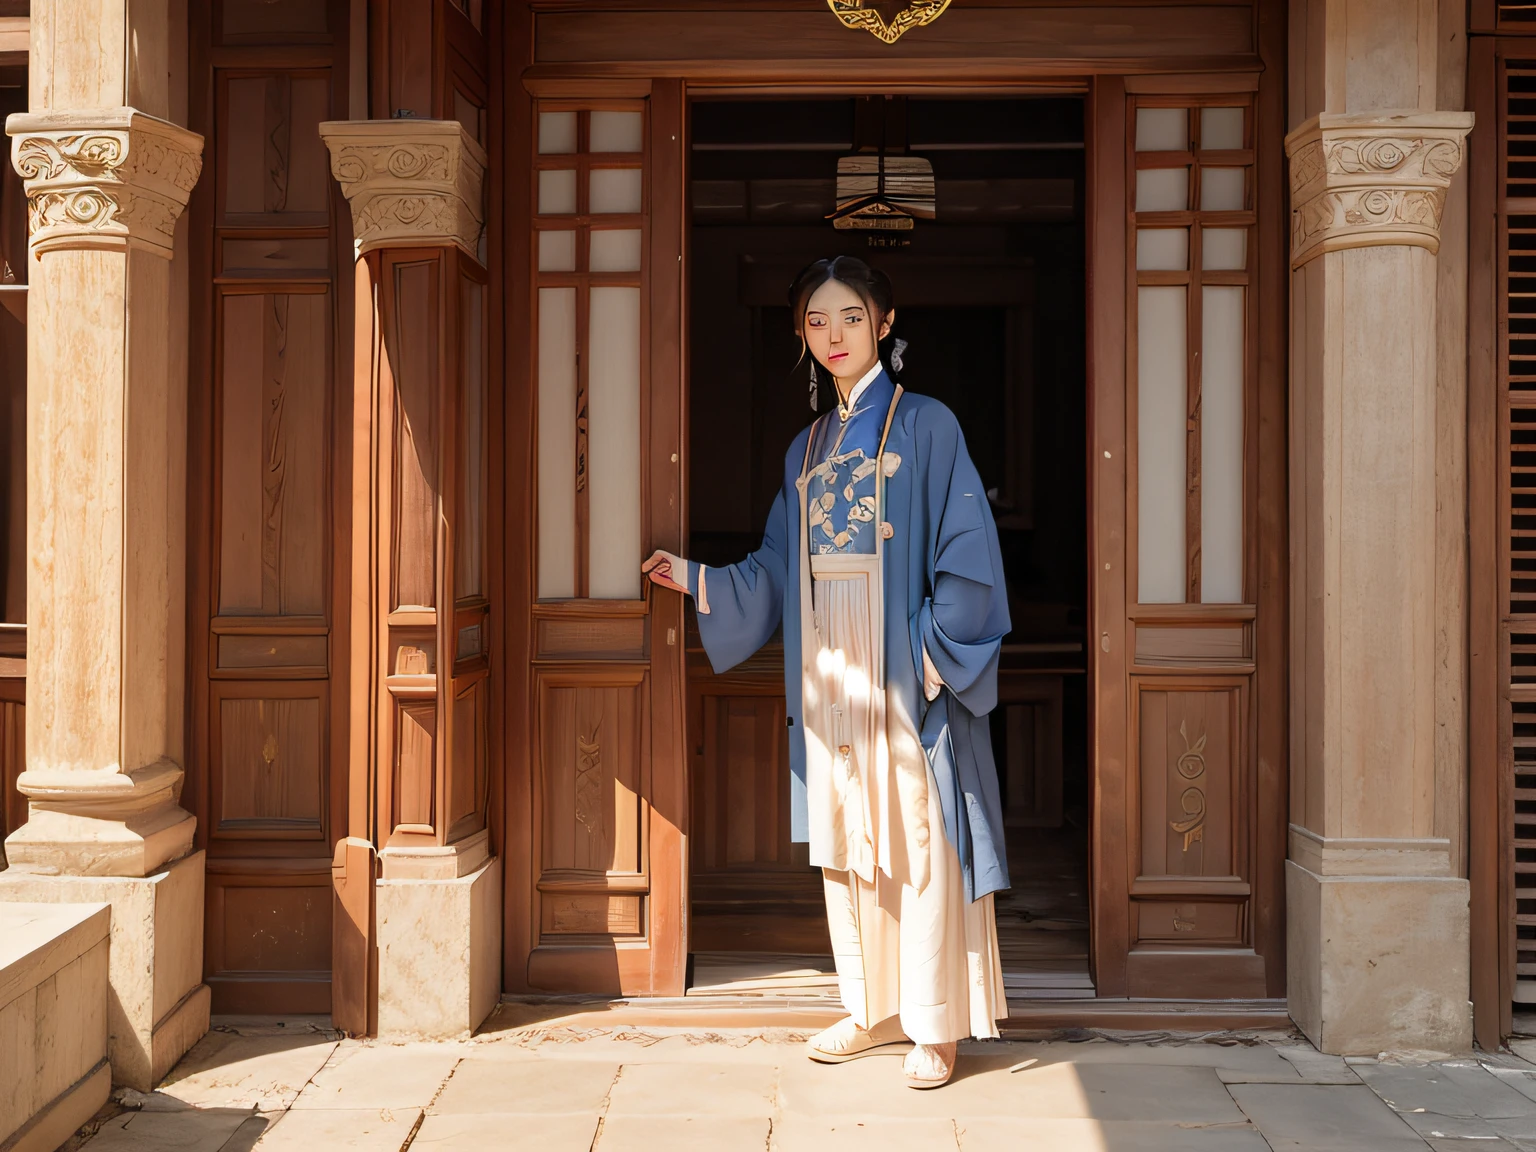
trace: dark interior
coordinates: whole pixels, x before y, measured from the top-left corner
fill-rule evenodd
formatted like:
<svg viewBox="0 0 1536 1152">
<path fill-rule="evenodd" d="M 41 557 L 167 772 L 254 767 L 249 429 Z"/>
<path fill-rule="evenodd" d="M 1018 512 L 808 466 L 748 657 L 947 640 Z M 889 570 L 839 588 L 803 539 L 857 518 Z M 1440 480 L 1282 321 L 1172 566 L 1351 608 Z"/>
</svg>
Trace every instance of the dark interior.
<svg viewBox="0 0 1536 1152">
<path fill-rule="evenodd" d="M 794 273 L 814 258 L 853 254 L 888 272 L 898 301 L 895 334 L 907 340 L 903 387 L 939 398 L 956 413 L 991 502 L 1003 551 L 1013 628 L 1005 643 L 993 740 L 1005 797 L 1013 889 L 999 897 L 997 909 L 1009 995 L 1091 995 L 1087 974 L 1087 812 L 1084 628 L 1086 603 L 1084 116 L 1079 98 L 959 99 L 869 96 L 835 99 L 697 101 L 691 107 L 689 555 L 710 565 L 736 562 L 758 546 L 791 438 L 810 421 L 806 370 L 784 296 Z M 742 978 L 794 969 L 808 989 L 825 943 L 819 877 L 787 839 L 787 774 L 782 769 L 782 654 L 774 644 L 732 678 L 713 677 L 691 631 L 689 668 L 694 820 L 693 986 L 740 988 Z M 918 219 L 910 231 L 837 230 L 827 218 L 838 205 L 838 158 L 882 151 L 927 159 L 934 173 L 935 220 Z M 797 960 L 752 969 L 749 954 Z"/>
</svg>

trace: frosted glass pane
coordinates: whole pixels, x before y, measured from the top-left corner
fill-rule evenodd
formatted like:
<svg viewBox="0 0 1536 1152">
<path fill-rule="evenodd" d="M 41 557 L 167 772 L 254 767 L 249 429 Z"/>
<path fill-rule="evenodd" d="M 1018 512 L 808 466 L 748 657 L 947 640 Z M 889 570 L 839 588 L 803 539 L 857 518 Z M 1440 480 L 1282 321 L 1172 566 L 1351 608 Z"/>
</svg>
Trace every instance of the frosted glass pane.
<svg viewBox="0 0 1536 1152">
<path fill-rule="evenodd" d="M 574 271 L 576 267 L 576 235 L 574 231 L 540 231 L 538 235 L 538 267 L 540 271 Z"/>
<path fill-rule="evenodd" d="M 1187 110 L 1182 108 L 1138 108 L 1136 122 L 1136 151 L 1179 151 L 1187 149 L 1189 144 Z"/>
<path fill-rule="evenodd" d="M 593 169 L 590 174 L 590 211 L 595 214 L 639 214 L 642 204 L 642 169 Z"/>
<path fill-rule="evenodd" d="M 1186 289 L 1182 287 L 1142 287 L 1138 290 L 1138 368 L 1137 372 L 1138 600 L 1143 603 L 1179 603 L 1185 601 L 1186 393 Z"/>
<path fill-rule="evenodd" d="M 643 145 L 643 121 L 641 112 L 607 111 L 595 111 L 591 114 L 589 152 L 640 152 Z"/>
<path fill-rule="evenodd" d="M 540 214 L 574 214 L 577 209 L 577 175 L 575 169 L 540 170 L 539 179 L 538 210 Z"/>
<path fill-rule="evenodd" d="M 1188 229 L 1137 229 L 1137 269 L 1145 271 L 1164 270 L 1176 271 L 1188 269 Z"/>
<path fill-rule="evenodd" d="M 1136 211 L 1182 211 L 1188 208 L 1188 168 L 1168 168 L 1164 169 L 1142 169 L 1137 171 Z"/>
<path fill-rule="evenodd" d="M 592 271 L 607 272 L 639 271 L 641 267 L 641 231 L 637 229 L 618 230 L 593 230 L 590 239 L 590 267 Z"/>
<path fill-rule="evenodd" d="M 1232 286 L 1203 287 L 1201 418 L 1201 602 L 1209 603 L 1237 603 L 1242 601 L 1243 483 L 1243 428 L 1244 288 Z"/>
<path fill-rule="evenodd" d="M 1246 229 L 1215 229 L 1207 228 L 1202 230 L 1202 267 L 1207 270 L 1243 270 L 1246 266 L 1248 235 Z"/>
<path fill-rule="evenodd" d="M 634 599 L 640 596 L 641 531 L 640 418 L 640 289 L 625 287 L 593 287 L 590 296 L 590 350 L 588 432 L 590 596 L 594 598 Z"/>
<path fill-rule="evenodd" d="M 1244 184 L 1246 168 L 1203 168 L 1201 172 L 1201 211 L 1224 211 L 1241 210 L 1244 206 Z"/>
<path fill-rule="evenodd" d="M 538 530 L 538 596 L 542 598 L 569 598 L 575 594 L 574 554 L 576 507 L 575 479 L 576 411 L 576 290 L 572 288 L 545 288 L 538 292 L 538 465 L 537 490 Z"/>
<path fill-rule="evenodd" d="M 1244 109 L 1240 107 L 1204 108 L 1201 112 L 1201 150 L 1241 149 L 1244 145 Z"/>
<path fill-rule="evenodd" d="M 577 115 L 573 110 L 563 112 L 543 112 L 539 114 L 539 137 L 538 150 L 540 154 L 574 154 L 577 150 Z"/>
</svg>

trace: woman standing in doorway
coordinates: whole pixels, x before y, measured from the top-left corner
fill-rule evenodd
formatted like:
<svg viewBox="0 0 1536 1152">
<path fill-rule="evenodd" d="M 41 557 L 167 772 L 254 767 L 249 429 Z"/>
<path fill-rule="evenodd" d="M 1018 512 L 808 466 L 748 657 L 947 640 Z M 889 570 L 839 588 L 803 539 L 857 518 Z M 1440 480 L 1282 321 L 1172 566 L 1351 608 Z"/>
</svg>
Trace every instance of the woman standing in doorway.
<svg viewBox="0 0 1536 1152">
<path fill-rule="evenodd" d="M 653 582 L 694 596 L 702 641 L 717 674 L 752 656 L 783 623 L 795 841 L 809 841 L 811 862 L 823 869 L 829 924 L 842 1001 L 850 1015 L 809 1041 L 810 1058 L 834 1064 L 911 1040 L 902 1071 L 913 1088 L 937 1087 L 950 1079 L 959 1038 L 998 1036 L 996 1022 L 1006 1011 L 992 894 L 1008 886 L 998 786 L 986 717 L 996 703 L 996 673 L 1001 641 L 1010 628 L 997 535 L 985 494 L 953 413 L 935 400 L 904 392 L 886 372 L 880 346 L 889 343 L 891 368 L 900 373 L 902 342 L 889 342 L 895 312 L 889 279 L 853 257 L 838 257 L 806 267 L 790 288 L 791 311 L 809 358 L 812 408 L 823 371 L 836 383 L 838 404 L 799 435 L 786 454 L 784 478 L 759 550 L 737 565 L 710 569 L 658 550 L 642 567 Z"/>
</svg>

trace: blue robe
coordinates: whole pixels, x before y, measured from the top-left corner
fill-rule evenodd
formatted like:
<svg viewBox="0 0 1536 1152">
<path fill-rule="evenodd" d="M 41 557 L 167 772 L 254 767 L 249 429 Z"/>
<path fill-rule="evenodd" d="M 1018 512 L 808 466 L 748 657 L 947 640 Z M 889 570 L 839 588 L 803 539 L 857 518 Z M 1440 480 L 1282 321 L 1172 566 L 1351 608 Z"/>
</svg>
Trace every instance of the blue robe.
<svg viewBox="0 0 1536 1152">
<path fill-rule="evenodd" d="M 917 722 L 939 791 L 947 835 L 960 858 L 968 900 L 1009 887 L 1000 796 L 987 716 L 996 704 L 999 650 L 1010 625 L 997 533 L 984 490 L 953 412 L 935 399 L 903 392 L 884 450 L 901 460 L 885 489 L 885 519 L 895 530 L 883 553 L 887 694 Z M 761 547 L 739 564 L 707 570 L 708 614 L 697 615 L 701 638 L 715 672 L 722 673 L 754 655 L 784 622 L 785 676 L 792 783 L 792 838 L 799 843 L 808 839 L 799 619 L 801 595 L 798 533 L 805 532 L 796 485 L 813 431 L 823 454 L 837 438 L 838 414 L 832 411 L 798 435 L 786 453 L 783 484 L 770 512 Z M 875 421 L 882 428 L 895 387 L 883 370 L 860 396 L 843 445 L 868 439 L 868 428 L 855 428 L 853 421 Z M 925 647 L 945 686 L 932 703 L 922 693 L 922 654 Z M 688 589 L 697 593 L 699 565 L 689 563 Z"/>
</svg>

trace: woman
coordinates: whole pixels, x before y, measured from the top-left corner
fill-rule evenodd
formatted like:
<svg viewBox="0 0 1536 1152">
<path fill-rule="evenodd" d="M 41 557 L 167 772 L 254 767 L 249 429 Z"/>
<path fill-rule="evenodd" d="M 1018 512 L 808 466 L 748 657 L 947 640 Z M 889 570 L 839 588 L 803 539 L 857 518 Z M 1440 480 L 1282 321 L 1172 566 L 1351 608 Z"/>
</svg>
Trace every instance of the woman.
<svg viewBox="0 0 1536 1152">
<path fill-rule="evenodd" d="M 954 415 L 939 402 L 904 392 L 884 370 L 879 349 L 896 319 L 889 279 L 855 258 L 837 257 L 805 268 L 790 289 L 791 308 L 810 366 L 812 409 L 822 369 L 834 377 L 839 403 L 796 438 L 785 458 L 784 480 L 758 551 L 737 565 L 709 569 L 659 550 L 642 567 L 653 582 L 694 596 L 702 641 L 717 673 L 746 660 L 783 626 L 795 840 L 809 840 L 811 863 L 821 866 L 841 997 L 849 1016 L 809 1041 L 810 1058 L 835 1064 L 910 1039 L 903 1072 L 912 1087 L 938 1087 L 952 1075 L 958 1038 L 998 1036 L 995 1020 L 1007 1014 L 991 894 L 1008 886 L 998 791 L 986 716 L 995 705 L 997 658 L 1009 621 L 995 525 Z M 902 342 L 895 342 L 892 366 L 899 373 Z"/>
</svg>

